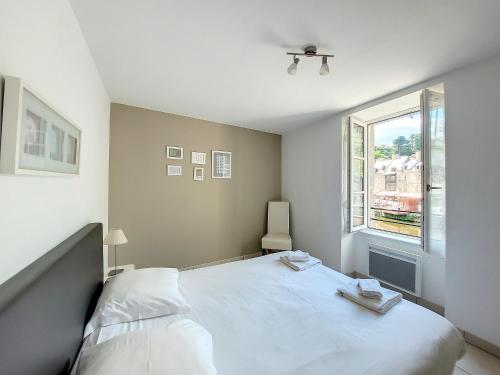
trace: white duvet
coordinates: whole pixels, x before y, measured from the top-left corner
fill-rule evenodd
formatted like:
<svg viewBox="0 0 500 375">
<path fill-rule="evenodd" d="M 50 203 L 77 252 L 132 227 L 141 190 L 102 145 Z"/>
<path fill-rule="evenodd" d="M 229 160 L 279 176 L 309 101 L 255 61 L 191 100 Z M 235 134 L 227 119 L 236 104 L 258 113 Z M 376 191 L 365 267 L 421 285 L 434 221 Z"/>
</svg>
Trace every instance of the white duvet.
<svg viewBox="0 0 500 375">
<path fill-rule="evenodd" d="M 321 265 L 298 273 L 279 262 L 279 253 L 263 257 L 184 272 L 179 275 L 179 287 L 193 309 L 189 314 L 157 318 L 105 327 L 95 332 L 87 338 L 84 347 L 88 347 L 129 331 L 166 326 L 177 320 L 187 317 L 199 323 L 212 334 L 214 349 L 214 363 L 219 375 L 273 375 L 284 374 L 305 375 L 310 374 L 361 375 L 443 375 L 452 374 L 456 360 L 464 353 L 464 342 L 458 330 L 444 318 L 424 308 L 404 300 L 382 316 L 335 294 L 337 288 L 352 279 Z"/>
</svg>

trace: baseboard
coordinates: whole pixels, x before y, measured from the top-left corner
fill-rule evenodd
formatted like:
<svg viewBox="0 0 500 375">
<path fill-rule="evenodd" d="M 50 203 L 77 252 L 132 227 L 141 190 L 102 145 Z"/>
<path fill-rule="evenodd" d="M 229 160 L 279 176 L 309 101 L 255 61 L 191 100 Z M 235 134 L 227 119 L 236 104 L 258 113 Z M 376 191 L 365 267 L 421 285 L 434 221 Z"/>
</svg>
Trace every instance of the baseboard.
<svg viewBox="0 0 500 375">
<path fill-rule="evenodd" d="M 417 297 L 417 304 L 418 304 L 442 316 L 444 316 L 445 312 L 445 310 L 443 306 L 436 304 L 421 297 Z"/>
<path fill-rule="evenodd" d="M 244 260 L 254 258 L 262 255 L 261 251 L 256 253 L 246 254 L 241 256 L 219 260 L 211 262 L 195 265 L 182 268 L 179 269 L 179 271 L 193 270 L 194 269 L 207 267 L 236 261 Z"/>
<path fill-rule="evenodd" d="M 481 337 L 476 336 L 469 332 L 464 330 L 461 330 L 463 333 L 464 338 L 466 342 L 498 358 L 500 358 L 500 347 L 483 339 L 479 338 Z"/>
</svg>

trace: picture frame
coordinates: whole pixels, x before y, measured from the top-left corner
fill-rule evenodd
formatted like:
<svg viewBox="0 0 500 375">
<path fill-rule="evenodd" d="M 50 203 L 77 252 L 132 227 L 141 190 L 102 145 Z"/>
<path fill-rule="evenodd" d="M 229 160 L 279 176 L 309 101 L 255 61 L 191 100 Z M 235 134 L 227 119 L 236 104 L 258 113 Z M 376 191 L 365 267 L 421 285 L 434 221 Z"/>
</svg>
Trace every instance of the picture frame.
<svg viewBox="0 0 500 375">
<path fill-rule="evenodd" d="M 182 166 L 178 165 L 167 165 L 167 176 L 181 176 L 182 174 Z"/>
<path fill-rule="evenodd" d="M 204 179 L 204 168 L 202 167 L 195 167 L 193 170 L 193 180 L 196 181 L 203 181 Z"/>
<path fill-rule="evenodd" d="M 6 76 L 5 80 L 4 101 L 2 116 L 2 131 L 0 153 L 0 172 L 8 174 L 40 175 L 59 176 L 79 174 L 82 131 L 70 120 L 23 82 L 20 78 Z"/>
<path fill-rule="evenodd" d="M 167 159 L 182 160 L 183 160 L 183 149 L 182 147 L 172 146 L 166 146 L 166 155 Z"/>
<path fill-rule="evenodd" d="M 192 164 L 205 165 L 206 163 L 206 153 L 200 152 L 194 152 L 194 150 L 191 154 L 191 162 Z"/>
<path fill-rule="evenodd" d="M 232 159 L 232 153 L 227 151 L 212 150 L 212 179 L 231 179 Z"/>
</svg>

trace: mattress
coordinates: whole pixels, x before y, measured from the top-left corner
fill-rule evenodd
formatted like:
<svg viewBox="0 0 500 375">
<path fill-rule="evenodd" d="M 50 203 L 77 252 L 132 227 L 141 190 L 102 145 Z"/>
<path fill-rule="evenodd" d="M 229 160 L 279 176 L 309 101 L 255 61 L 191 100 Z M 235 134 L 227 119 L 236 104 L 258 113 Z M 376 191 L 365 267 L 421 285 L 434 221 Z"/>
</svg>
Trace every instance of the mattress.
<svg viewBox="0 0 500 375">
<path fill-rule="evenodd" d="M 458 330 L 446 319 L 420 306 L 404 300 L 384 315 L 380 315 L 337 295 L 336 289 L 352 279 L 323 265 L 319 265 L 302 272 L 293 271 L 279 261 L 279 254 L 272 254 L 263 257 L 181 272 L 179 278 L 179 287 L 193 309 L 188 315 L 169 316 L 113 325 L 99 329 L 86 338 L 83 347 L 95 345 L 121 334 L 139 329 L 165 326 L 178 319 L 189 318 L 203 325 L 213 336 L 215 365 L 220 375 L 333 374 L 435 375 L 452 374 L 455 362 L 464 352 L 464 341 Z"/>
</svg>

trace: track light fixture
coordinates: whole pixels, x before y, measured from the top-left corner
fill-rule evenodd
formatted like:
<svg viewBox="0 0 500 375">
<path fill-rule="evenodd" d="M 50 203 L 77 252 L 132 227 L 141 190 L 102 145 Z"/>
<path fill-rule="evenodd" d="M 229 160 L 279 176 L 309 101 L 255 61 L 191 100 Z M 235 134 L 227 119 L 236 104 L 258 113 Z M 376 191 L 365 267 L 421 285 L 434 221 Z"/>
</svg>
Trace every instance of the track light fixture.
<svg viewBox="0 0 500 375">
<path fill-rule="evenodd" d="M 288 74 L 295 75 L 297 70 L 299 59 L 297 56 L 316 57 L 322 57 L 322 64 L 319 73 L 322 76 L 330 74 L 330 70 L 328 64 L 328 57 L 334 58 L 334 55 L 321 54 L 317 54 L 317 47 L 313 45 L 307 45 L 303 50 L 303 52 L 287 52 L 287 55 L 293 56 L 293 61 L 290 65 L 287 70 Z"/>
</svg>

